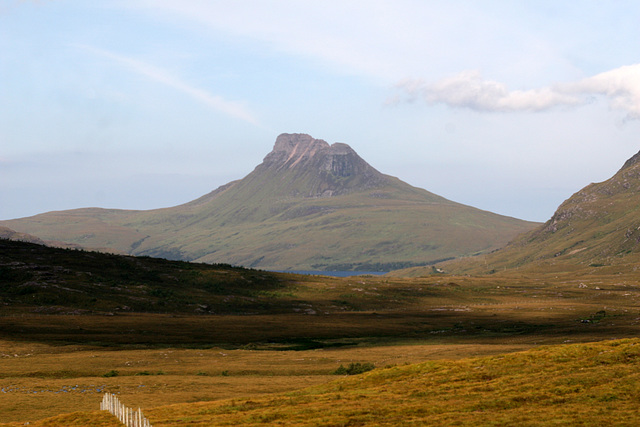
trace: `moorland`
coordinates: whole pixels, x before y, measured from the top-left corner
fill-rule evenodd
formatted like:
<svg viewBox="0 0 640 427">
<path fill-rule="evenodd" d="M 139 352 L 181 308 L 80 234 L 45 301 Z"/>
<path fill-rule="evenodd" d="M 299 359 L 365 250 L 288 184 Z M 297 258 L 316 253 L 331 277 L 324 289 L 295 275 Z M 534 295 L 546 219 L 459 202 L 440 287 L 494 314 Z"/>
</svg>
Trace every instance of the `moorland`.
<svg viewBox="0 0 640 427">
<path fill-rule="evenodd" d="M 631 268 L 596 267 L 568 272 L 507 271 L 479 277 L 436 274 L 422 277 L 354 276 L 345 278 L 293 275 L 234 267 L 95 253 L 3 240 L 1 253 L 0 358 L 0 413 L 6 425 L 118 425 L 114 417 L 97 410 L 103 392 L 117 393 L 126 405 L 143 408 L 153 425 L 204 425 L 273 424 L 294 425 L 449 424 L 472 425 L 495 423 L 529 425 L 575 422 L 577 415 L 584 426 L 613 420 L 631 424 L 639 410 L 637 371 L 640 276 Z"/>
</svg>

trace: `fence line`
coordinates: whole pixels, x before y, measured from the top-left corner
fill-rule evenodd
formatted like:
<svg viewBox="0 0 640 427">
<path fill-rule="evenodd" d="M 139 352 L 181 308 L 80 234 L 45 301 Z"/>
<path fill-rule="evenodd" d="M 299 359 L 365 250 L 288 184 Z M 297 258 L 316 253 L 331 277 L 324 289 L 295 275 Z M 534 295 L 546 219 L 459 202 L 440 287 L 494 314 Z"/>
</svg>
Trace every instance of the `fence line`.
<svg viewBox="0 0 640 427">
<path fill-rule="evenodd" d="M 130 408 L 128 408 L 120 402 L 116 395 L 109 393 L 105 393 L 99 409 L 108 411 L 119 419 L 124 424 L 128 427 L 152 427 L 148 419 L 144 417 L 140 408 L 136 411 Z"/>
</svg>

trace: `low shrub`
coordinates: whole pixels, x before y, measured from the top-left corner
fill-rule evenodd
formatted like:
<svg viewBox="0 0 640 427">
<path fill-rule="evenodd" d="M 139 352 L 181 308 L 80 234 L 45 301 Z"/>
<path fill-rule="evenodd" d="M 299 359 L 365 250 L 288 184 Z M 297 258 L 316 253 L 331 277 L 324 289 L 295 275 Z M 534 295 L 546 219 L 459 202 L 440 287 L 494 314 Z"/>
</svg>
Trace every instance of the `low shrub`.
<svg viewBox="0 0 640 427">
<path fill-rule="evenodd" d="M 358 362 L 356 363 L 352 363 L 346 368 L 342 365 L 332 373 L 335 375 L 355 375 L 370 371 L 374 369 L 375 365 L 371 363 L 367 362 L 363 363 Z"/>
</svg>

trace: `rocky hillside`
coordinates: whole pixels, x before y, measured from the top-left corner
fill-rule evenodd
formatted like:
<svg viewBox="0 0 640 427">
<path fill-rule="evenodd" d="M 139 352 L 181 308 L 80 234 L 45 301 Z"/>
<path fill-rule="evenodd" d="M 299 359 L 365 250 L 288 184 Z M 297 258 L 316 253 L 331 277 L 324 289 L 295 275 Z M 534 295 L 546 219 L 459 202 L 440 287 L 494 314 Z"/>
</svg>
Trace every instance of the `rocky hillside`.
<svg viewBox="0 0 640 427">
<path fill-rule="evenodd" d="M 534 268 L 543 267 L 549 269 L 585 267 L 597 268 L 635 263 L 640 259 L 640 152 L 625 162 L 622 168 L 612 178 L 600 183 L 593 183 L 580 190 L 560 205 L 554 214 L 546 223 L 516 239 L 503 249 L 489 255 L 450 264 L 440 267 L 453 272 L 490 272 L 513 268 Z"/>
<path fill-rule="evenodd" d="M 304 134 L 282 134 L 277 139 L 273 149 L 255 169 L 243 179 L 231 182 L 192 202 L 171 208 L 143 211 L 110 210 L 93 208 L 48 213 L 0 223 L 17 231 L 32 234 L 44 240 L 58 240 L 94 248 L 106 248 L 123 253 L 211 263 L 225 263 L 268 269 L 347 270 L 386 270 L 417 265 L 427 265 L 441 260 L 493 250 L 504 245 L 516 235 L 533 228 L 536 224 L 491 213 L 456 203 L 377 171 L 346 144 L 336 143 L 332 145 Z"/>
</svg>

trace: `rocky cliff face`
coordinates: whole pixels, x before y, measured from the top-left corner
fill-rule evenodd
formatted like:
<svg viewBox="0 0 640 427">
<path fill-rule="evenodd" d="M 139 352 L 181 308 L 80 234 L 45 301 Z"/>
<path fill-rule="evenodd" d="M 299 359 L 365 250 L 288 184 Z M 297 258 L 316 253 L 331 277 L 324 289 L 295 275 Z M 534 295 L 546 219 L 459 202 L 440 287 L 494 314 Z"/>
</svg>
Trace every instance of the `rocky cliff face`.
<svg viewBox="0 0 640 427">
<path fill-rule="evenodd" d="M 377 187 L 386 183 L 385 176 L 372 167 L 357 154 L 349 145 L 342 143 L 335 143 L 331 145 L 322 140 L 314 138 L 306 134 L 281 134 L 276 140 L 273 150 L 265 157 L 263 163 L 256 168 L 254 174 L 278 173 L 284 189 L 287 185 L 292 186 L 290 195 L 299 195 L 307 197 L 324 197 L 335 196 L 357 190 L 364 190 Z M 287 175 L 293 177 L 288 180 Z"/>
<path fill-rule="evenodd" d="M 277 137 L 273 150 L 264 158 L 263 166 L 274 167 L 281 169 L 293 168 L 297 166 L 302 167 L 306 166 L 319 152 L 326 152 L 331 146 L 323 140 L 315 139 L 309 135 L 305 134 L 282 134 Z"/>
</svg>

